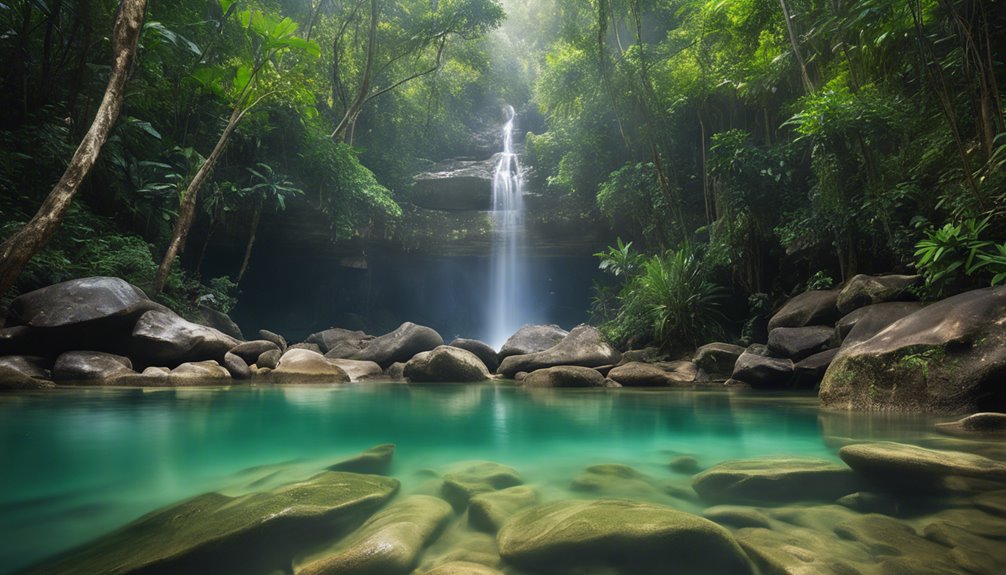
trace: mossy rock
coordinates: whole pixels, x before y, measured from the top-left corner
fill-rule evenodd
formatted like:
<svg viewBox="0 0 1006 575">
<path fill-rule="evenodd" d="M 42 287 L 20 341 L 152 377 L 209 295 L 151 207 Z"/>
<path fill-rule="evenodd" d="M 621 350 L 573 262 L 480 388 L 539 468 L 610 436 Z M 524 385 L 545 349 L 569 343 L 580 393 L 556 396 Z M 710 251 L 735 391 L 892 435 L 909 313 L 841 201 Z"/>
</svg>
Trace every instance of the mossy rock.
<svg viewBox="0 0 1006 575">
<path fill-rule="evenodd" d="M 721 502 L 765 501 L 786 502 L 809 501 L 831 501 L 858 490 L 860 480 L 853 471 L 844 466 L 824 459 L 796 457 L 764 457 L 722 462 L 695 476 L 692 483 L 693 488 L 705 500 Z"/>
<path fill-rule="evenodd" d="M 516 470 L 498 463 L 485 461 L 472 463 L 455 471 L 445 474 L 443 478 L 442 492 L 443 496 L 455 509 L 462 510 L 467 506 L 470 498 L 477 495 L 523 484 L 521 476 Z"/>
<path fill-rule="evenodd" d="M 515 513 L 536 503 L 537 499 L 537 492 L 530 486 L 516 486 L 497 491 L 480 494 L 471 498 L 469 502 L 469 523 L 474 529 L 490 533 L 496 533 L 505 521 Z"/>
<path fill-rule="evenodd" d="M 382 475 L 386 474 L 390 467 L 396 446 L 392 444 L 381 444 L 364 451 L 353 457 L 338 462 L 328 467 L 329 471 L 341 471 Z"/>
</svg>

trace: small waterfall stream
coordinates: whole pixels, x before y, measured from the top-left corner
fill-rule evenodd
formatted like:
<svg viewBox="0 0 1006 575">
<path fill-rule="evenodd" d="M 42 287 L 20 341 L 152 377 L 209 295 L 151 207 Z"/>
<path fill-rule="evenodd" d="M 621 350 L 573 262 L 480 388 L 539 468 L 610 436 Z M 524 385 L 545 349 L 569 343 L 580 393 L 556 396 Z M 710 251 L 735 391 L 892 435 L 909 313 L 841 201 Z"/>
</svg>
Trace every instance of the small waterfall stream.
<svg viewBox="0 0 1006 575">
<path fill-rule="evenodd" d="M 513 148 L 513 135 L 515 112 L 513 106 L 506 106 L 507 120 L 503 127 L 503 149 L 495 168 L 492 185 L 493 209 L 491 215 L 493 225 L 492 248 L 490 267 L 490 284 L 488 306 L 488 342 L 498 349 L 505 341 L 525 323 L 527 311 L 524 292 L 527 282 L 525 265 L 522 259 L 524 232 L 523 181 L 518 157 Z"/>
</svg>

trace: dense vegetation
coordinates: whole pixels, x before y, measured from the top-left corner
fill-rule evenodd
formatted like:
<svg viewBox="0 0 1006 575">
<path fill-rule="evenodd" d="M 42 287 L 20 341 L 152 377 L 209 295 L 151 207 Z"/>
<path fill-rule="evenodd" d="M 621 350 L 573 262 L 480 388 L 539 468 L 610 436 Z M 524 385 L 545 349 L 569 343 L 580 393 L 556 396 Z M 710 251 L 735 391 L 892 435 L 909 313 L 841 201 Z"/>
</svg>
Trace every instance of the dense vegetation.
<svg viewBox="0 0 1006 575">
<path fill-rule="evenodd" d="M 252 258 L 256 229 L 291 201 L 304 201 L 327 215 L 333 240 L 365 235 L 405 217 L 399 205 L 413 175 L 435 159 L 465 154 L 486 115 L 478 112 L 503 101 L 545 117 L 546 127 L 526 136 L 526 153 L 536 191 L 561 198 L 574 213 L 607 221 L 615 247 L 599 255 L 609 281 L 598 284 L 593 314 L 614 340 L 696 343 L 717 336 L 755 337 L 763 318 L 782 297 L 803 289 L 831 287 L 858 273 L 919 270 L 926 278 L 925 298 L 1006 280 L 1006 173 L 1006 134 L 1001 97 L 1004 2 L 976 0 L 511 0 L 501 5 L 495 0 L 156 0 L 149 2 L 122 112 L 90 175 L 57 233 L 24 269 L 10 294 L 74 276 L 111 273 L 163 293 L 162 299 L 183 310 L 203 300 L 226 310 Z M 29 219 L 48 193 L 89 126 L 109 78 L 115 0 L 20 0 L 0 5 L 3 100 L 0 110 L 0 237 L 7 237 Z M 202 278 L 199 273 L 209 240 L 219 228 L 247 230 L 247 248 L 228 278 Z"/>
</svg>

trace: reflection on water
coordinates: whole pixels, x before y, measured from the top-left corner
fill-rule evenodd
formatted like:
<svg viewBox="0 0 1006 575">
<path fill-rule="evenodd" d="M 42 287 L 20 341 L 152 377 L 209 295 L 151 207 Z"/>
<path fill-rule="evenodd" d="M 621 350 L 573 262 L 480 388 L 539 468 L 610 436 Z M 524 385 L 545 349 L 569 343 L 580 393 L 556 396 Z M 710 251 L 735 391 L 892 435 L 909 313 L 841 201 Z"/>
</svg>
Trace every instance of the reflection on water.
<svg viewBox="0 0 1006 575">
<path fill-rule="evenodd" d="M 990 449 L 981 444 L 931 434 L 932 418 L 818 412 L 814 397 L 695 391 L 526 390 L 504 385 L 418 387 L 386 384 L 363 384 L 347 386 L 247 387 L 145 391 L 134 389 L 88 389 L 0 397 L 0 572 L 10 570 L 99 535 L 156 508 L 203 492 L 279 484 L 309 475 L 321 465 L 379 443 L 398 444 L 392 473 L 407 483 L 420 470 L 472 459 L 494 460 L 518 469 L 527 481 L 549 491 L 566 487 L 586 466 L 601 463 L 626 463 L 647 474 L 667 476 L 667 463 L 674 455 L 693 454 L 705 467 L 722 460 L 772 454 L 801 454 L 835 459 L 838 446 L 859 439 L 890 439 L 974 451 Z"/>
</svg>

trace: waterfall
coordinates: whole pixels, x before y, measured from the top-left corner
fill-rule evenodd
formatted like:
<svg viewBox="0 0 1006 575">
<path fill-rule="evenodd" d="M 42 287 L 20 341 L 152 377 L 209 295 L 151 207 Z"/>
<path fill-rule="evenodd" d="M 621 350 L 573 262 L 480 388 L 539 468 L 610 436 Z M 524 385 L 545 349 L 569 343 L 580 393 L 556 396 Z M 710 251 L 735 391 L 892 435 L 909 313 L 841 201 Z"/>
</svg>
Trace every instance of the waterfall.
<svg viewBox="0 0 1006 575">
<path fill-rule="evenodd" d="M 503 148 L 494 171 L 492 185 L 492 206 L 491 218 L 493 226 L 488 309 L 488 342 L 498 349 L 506 339 L 524 324 L 527 312 L 523 294 L 527 282 L 526 271 L 522 259 L 524 228 L 524 213 L 522 191 L 522 176 L 518 157 L 513 148 L 513 134 L 515 111 L 512 106 L 506 106 L 507 120 L 503 127 Z"/>
</svg>

